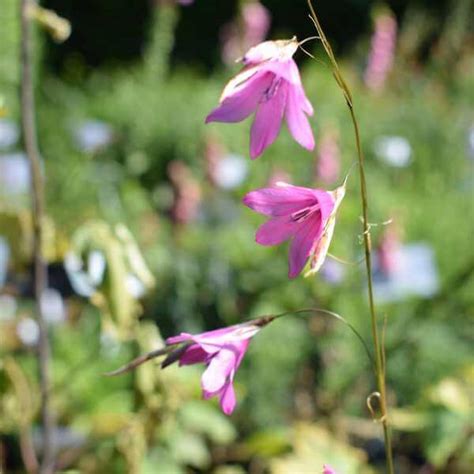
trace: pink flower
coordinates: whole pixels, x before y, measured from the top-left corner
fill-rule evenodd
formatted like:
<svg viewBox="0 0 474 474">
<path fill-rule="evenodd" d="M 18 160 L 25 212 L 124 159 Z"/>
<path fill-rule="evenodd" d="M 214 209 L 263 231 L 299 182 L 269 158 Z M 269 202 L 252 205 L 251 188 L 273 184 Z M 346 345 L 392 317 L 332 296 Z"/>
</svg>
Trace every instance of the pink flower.
<svg viewBox="0 0 474 474">
<path fill-rule="evenodd" d="M 213 122 L 241 122 L 255 111 L 255 118 L 252 125 L 250 135 L 250 155 L 253 160 L 261 155 L 266 148 L 276 140 L 284 117 L 294 139 L 304 147 L 310 150 L 314 149 L 314 140 L 311 128 L 306 115 L 313 115 L 313 109 L 305 94 L 297 66 L 292 57 L 298 46 L 296 38 L 289 40 L 264 42 L 250 49 L 242 59 L 244 66 L 243 70 L 226 85 L 220 99 L 220 105 L 207 116 L 206 123 Z"/>
<path fill-rule="evenodd" d="M 240 15 L 233 21 L 223 26 L 220 34 L 222 45 L 222 59 L 227 64 L 231 64 L 235 62 L 236 57 L 240 56 L 252 46 L 261 42 L 265 39 L 271 23 L 271 17 L 269 11 L 257 0 L 253 1 L 247 2 L 241 7 Z"/>
<path fill-rule="evenodd" d="M 166 340 L 166 345 L 185 344 L 172 351 L 162 365 L 164 367 L 179 359 L 179 365 L 190 365 L 203 362 L 207 367 L 202 376 L 201 383 L 204 399 L 208 399 L 214 396 L 219 396 L 222 411 L 229 416 L 234 410 L 236 403 L 233 381 L 236 372 L 244 356 L 252 337 L 264 326 L 273 320 L 273 317 L 262 317 L 262 318 L 245 323 L 232 326 L 195 335 L 184 333 Z"/>
<path fill-rule="evenodd" d="M 317 176 L 323 183 L 328 184 L 334 183 L 338 179 L 340 171 L 340 154 L 337 129 L 330 128 L 325 130 L 318 145 L 319 153 L 316 172 Z"/>
<path fill-rule="evenodd" d="M 201 191 L 199 183 L 192 175 L 190 170 L 185 163 L 178 160 L 172 160 L 168 166 L 168 172 L 174 193 L 174 201 L 171 210 L 171 216 L 174 222 L 178 224 L 186 224 L 196 219 L 201 201 Z"/>
<path fill-rule="evenodd" d="M 324 465 L 323 468 L 323 473 L 321 474 L 337 474 L 335 470 L 331 467 L 328 465 Z"/>
<path fill-rule="evenodd" d="M 289 258 L 289 278 L 293 278 L 299 275 L 310 257 L 311 259 L 311 269 L 309 273 L 313 273 L 319 270 L 327 253 L 334 229 L 336 212 L 345 192 L 345 184 L 332 192 L 316 189 L 295 186 L 280 182 L 273 187 L 261 189 L 248 193 L 244 198 L 243 203 L 255 211 L 271 218 L 258 229 L 256 236 L 256 242 L 265 246 L 276 245 L 291 239 Z"/>
<path fill-rule="evenodd" d="M 398 226 L 392 223 L 392 225 L 385 230 L 383 234 L 377 250 L 378 263 L 380 271 L 387 277 L 393 276 L 400 268 L 401 256 L 401 244 L 400 231 Z"/>
<path fill-rule="evenodd" d="M 392 67 L 394 61 L 397 31 L 397 22 L 390 10 L 384 11 L 375 18 L 375 30 L 371 42 L 371 48 L 364 79 L 367 87 L 375 92 L 379 91 L 383 88 L 386 78 Z"/>
</svg>

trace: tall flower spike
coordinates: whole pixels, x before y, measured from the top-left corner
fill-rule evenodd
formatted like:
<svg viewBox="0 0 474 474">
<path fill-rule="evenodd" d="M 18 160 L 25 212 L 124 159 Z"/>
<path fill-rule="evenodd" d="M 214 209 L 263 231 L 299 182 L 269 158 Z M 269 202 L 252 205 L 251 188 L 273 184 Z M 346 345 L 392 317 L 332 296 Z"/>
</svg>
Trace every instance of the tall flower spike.
<svg viewBox="0 0 474 474">
<path fill-rule="evenodd" d="M 255 112 L 255 118 L 251 128 L 250 137 L 250 155 L 252 159 L 259 157 L 267 147 L 274 142 L 281 128 L 281 121 L 285 118 L 289 129 L 294 139 L 305 148 L 310 150 L 314 150 L 314 139 L 311 128 L 306 115 L 313 115 L 313 109 L 305 94 L 297 66 L 292 57 L 298 46 L 298 41 L 294 38 L 290 40 L 266 41 L 250 49 L 242 59 L 244 67 L 225 87 L 220 99 L 220 105 L 207 116 L 206 123 L 213 122 L 240 122 Z"/>
<path fill-rule="evenodd" d="M 277 245 L 287 240 L 291 240 L 289 255 L 289 278 L 294 278 L 300 274 L 310 257 L 313 272 L 317 271 L 324 261 L 334 229 L 335 221 L 335 213 L 344 195 L 344 185 L 332 192 L 316 189 L 294 186 L 286 183 L 278 182 L 274 187 L 261 189 L 248 193 L 243 199 L 244 204 L 255 211 L 271 218 L 258 229 L 256 236 L 256 242 L 265 246 Z"/>
<path fill-rule="evenodd" d="M 218 395 L 222 411 L 229 416 L 235 408 L 236 400 L 233 384 L 235 374 L 242 361 L 251 339 L 264 326 L 273 320 L 273 317 L 263 317 L 256 320 L 196 335 L 185 333 L 166 339 L 166 345 L 179 345 L 176 349 L 172 350 L 162 364 L 163 368 L 179 359 L 179 365 L 190 365 L 200 363 L 204 363 L 207 367 L 202 376 L 201 383 L 204 400 Z"/>
</svg>

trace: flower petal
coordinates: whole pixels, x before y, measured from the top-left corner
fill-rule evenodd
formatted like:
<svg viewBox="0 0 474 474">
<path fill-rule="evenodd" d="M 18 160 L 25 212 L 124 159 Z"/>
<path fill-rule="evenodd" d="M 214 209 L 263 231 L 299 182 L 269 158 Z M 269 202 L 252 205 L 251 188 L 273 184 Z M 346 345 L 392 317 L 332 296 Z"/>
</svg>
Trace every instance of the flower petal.
<svg viewBox="0 0 474 474">
<path fill-rule="evenodd" d="M 210 355 L 205 351 L 197 344 L 193 344 L 187 348 L 181 357 L 180 356 L 179 365 L 189 365 L 206 362 Z"/>
<path fill-rule="evenodd" d="M 221 392 L 220 397 L 220 402 L 221 408 L 225 415 L 229 415 L 233 412 L 236 404 L 236 400 L 235 393 L 232 380 L 229 380 L 224 386 Z"/>
<path fill-rule="evenodd" d="M 201 379 L 201 387 L 206 394 L 210 396 L 217 393 L 225 384 L 228 376 L 235 368 L 237 357 L 237 355 L 234 350 L 222 349 L 212 358 L 207 368 L 204 372 Z"/>
<path fill-rule="evenodd" d="M 166 339 L 166 344 L 169 345 L 178 344 L 184 342 L 189 341 L 193 339 L 193 335 L 183 332 L 178 335 Z"/>
<path fill-rule="evenodd" d="M 230 91 L 225 94 L 219 106 L 212 111 L 206 118 L 205 122 L 238 122 L 244 119 L 254 112 L 257 107 L 260 100 L 265 92 L 271 85 L 274 75 L 268 72 L 256 72 L 250 78 L 244 79 L 244 82 L 237 86 L 230 88 Z"/>
<path fill-rule="evenodd" d="M 319 212 L 306 221 L 301 226 L 293 239 L 290 247 L 289 262 L 289 278 L 295 278 L 301 272 L 305 265 L 315 241 L 319 239 L 322 233 L 323 229 L 320 212 Z"/>
<path fill-rule="evenodd" d="M 279 244 L 294 236 L 300 225 L 292 220 L 290 216 L 279 216 L 271 219 L 261 225 L 256 234 L 256 242 L 261 245 L 270 246 Z"/>
<path fill-rule="evenodd" d="M 322 221 L 325 222 L 323 232 L 321 237 L 312 250 L 311 265 L 311 269 L 304 276 L 309 276 L 319 271 L 326 258 L 335 228 L 337 211 L 345 194 L 345 184 L 335 190 L 333 193 L 328 193 L 331 197 L 332 205 L 323 199 L 320 201 L 323 203 L 322 212 Z"/>
<path fill-rule="evenodd" d="M 260 65 L 260 70 L 263 71 L 271 72 L 278 77 L 282 78 L 289 83 L 293 85 L 297 85 L 301 86 L 301 79 L 298 68 L 293 58 L 285 60 L 277 60 L 269 61 Z"/>
<path fill-rule="evenodd" d="M 300 145 L 309 150 L 314 150 L 315 143 L 311 127 L 304 111 L 305 103 L 305 98 L 294 85 L 293 86 L 288 87 L 288 94 L 285 115 L 288 127 L 293 137 Z"/>
<path fill-rule="evenodd" d="M 264 188 L 253 191 L 249 193 L 244 197 L 243 202 L 246 206 L 259 213 L 274 217 L 288 215 L 299 210 L 317 203 L 317 197 L 312 189 L 289 185 L 281 185 L 270 188 Z"/>
<path fill-rule="evenodd" d="M 272 97 L 260 103 L 257 109 L 254 121 L 251 128 L 250 137 L 250 157 L 254 159 L 261 155 L 266 148 L 274 142 L 277 137 L 280 130 L 286 103 L 287 91 L 287 84 L 283 80 Z"/>
</svg>

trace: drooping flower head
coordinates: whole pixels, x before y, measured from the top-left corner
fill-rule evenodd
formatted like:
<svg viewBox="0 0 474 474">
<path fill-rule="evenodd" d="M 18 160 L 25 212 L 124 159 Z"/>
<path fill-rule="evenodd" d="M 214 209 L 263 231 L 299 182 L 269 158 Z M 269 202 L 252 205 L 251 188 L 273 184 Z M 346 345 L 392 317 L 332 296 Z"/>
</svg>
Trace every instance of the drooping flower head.
<svg viewBox="0 0 474 474">
<path fill-rule="evenodd" d="M 250 155 L 253 160 L 261 155 L 266 148 L 273 143 L 278 135 L 283 118 L 285 118 L 290 131 L 295 140 L 310 151 L 314 148 L 314 140 L 311 128 L 306 115 L 313 115 L 313 109 L 305 94 L 298 69 L 293 57 L 298 45 L 296 38 L 290 40 L 266 41 L 250 49 L 242 59 L 244 66 L 243 70 L 226 85 L 220 99 L 220 105 L 207 116 L 206 123 L 213 122 L 240 122 L 255 112 L 255 116 L 250 133 Z"/>
<path fill-rule="evenodd" d="M 236 400 L 233 382 L 235 374 L 242 361 L 251 339 L 264 326 L 273 320 L 273 317 L 263 317 L 252 321 L 195 335 L 184 333 L 166 340 L 166 345 L 180 345 L 170 353 L 161 366 L 165 367 L 179 359 L 179 365 L 190 365 L 200 363 L 204 363 L 207 367 L 202 376 L 201 384 L 204 399 L 208 399 L 215 396 L 219 397 L 221 408 L 225 414 L 230 415 L 235 408 Z"/>
<path fill-rule="evenodd" d="M 243 199 L 244 204 L 255 211 L 271 218 L 261 226 L 256 233 L 256 242 L 266 246 L 277 245 L 287 240 L 291 240 L 289 255 L 289 278 L 294 278 L 300 274 L 309 259 L 311 259 L 311 273 L 318 271 L 322 264 L 327 253 L 334 229 L 336 212 L 345 192 L 345 184 L 332 192 L 316 189 L 295 186 L 280 182 L 273 187 L 260 189 L 249 193 Z"/>
</svg>

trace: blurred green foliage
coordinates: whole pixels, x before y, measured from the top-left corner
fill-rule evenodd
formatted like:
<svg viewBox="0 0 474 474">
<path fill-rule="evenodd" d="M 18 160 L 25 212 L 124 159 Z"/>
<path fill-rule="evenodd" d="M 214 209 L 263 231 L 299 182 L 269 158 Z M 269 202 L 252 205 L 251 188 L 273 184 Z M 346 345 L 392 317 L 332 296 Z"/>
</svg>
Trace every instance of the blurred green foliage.
<svg viewBox="0 0 474 474">
<path fill-rule="evenodd" d="M 161 339 L 182 330 L 198 331 L 238 322 L 248 318 L 306 307 L 325 307 L 344 316 L 369 340 L 363 268 L 346 264 L 346 279 L 336 287 L 319 276 L 287 281 L 287 247 L 265 248 L 254 244 L 254 231 L 263 220 L 239 204 L 244 193 L 266 183 L 275 170 L 285 170 L 296 184 L 315 186 L 314 157 L 299 147 L 283 129 L 276 143 L 256 163 L 248 161 L 249 175 L 243 184 L 230 192 L 216 188 L 206 176 L 205 147 L 211 136 L 230 152 L 247 157 L 249 124 L 204 126 L 204 117 L 215 104 L 225 81 L 234 71 L 220 70 L 211 76 L 182 65 L 169 73 L 168 66 L 177 9 L 157 13 L 143 62 L 120 69 L 98 69 L 84 79 L 81 63 L 70 60 L 62 78 L 38 68 L 37 93 L 39 134 L 47 181 L 47 209 L 51 230 L 48 244 L 50 261 L 61 261 L 70 250 L 84 257 L 92 249 L 105 253 L 105 279 L 91 298 L 67 298 L 68 322 L 51 329 L 54 359 L 53 399 L 59 422 L 79 444 L 61 448 L 60 461 L 83 472 L 179 473 L 310 472 L 326 461 L 344 473 L 375 472 L 377 461 L 368 467 L 369 441 L 381 437 L 377 425 L 369 421 L 364 399 L 375 387 L 365 351 L 347 328 L 325 316 L 289 316 L 276 321 L 255 338 L 236 378 L 238 409 L 231 419 L 221 414 L 216 403 L 200 401 L 199 367 L 158 369 L 153 362 L 117 379 L 100 375 L 163 343 Z M 434 56 L 421 70 L 409 55 L 400 55 L 383 95 L 370 94 L 361 83 L 362 48 L 344 63 L 356 100 L 367 162 L 371 220 L 377 224 L 395 216 L 407 242 L 424 241 L 433 247 L 441 280 L 439 293 L 429 299 L 411 297 L 401 302 L 380 305 L 380 314 L 387 316 L 386 343 L 390 402 L 397 407 L 393 413 L 396 459 L 402 472 L 417 472 L 418 466 L 429 463 L 441 472 L 467 472 L 473 460 L 469 456 L 469 386 L 472 382 L 472 319 L 474 306 L 473 209 L 473 161 L 466 156 L 467 131 L 473 120 L 474 83 L 472 50 L 464 49 L 447 75 L 441 72 L 446 58 Z M 19 320 L 32 315 L 31 299 L 19 296 L 15 318 L 1 322 L 0 405 L 0 434 L 11 465 L 22 469 L 17 443 L 28 441 L 28 429 L 38 423 L 34 353 L 19 342 L 15 329 Z M 315 47 L 316 61 L 307 61 L 302 73 L 306 90 L 316 110 L 312 123 L 317 137 L 327 124 L 339 128 L 344 173 L 355 160 L 353 133 L 344 102 L 319 49 Z M 17 120 L 18 42 L 15 0 L 3 0 L 0 39 L 0 91 L 11 119 Z M 344 260 L 356 261 L 361 257 L 358 185 L 355 174 L 351 175 L 330 252 Z M 200 191 L 198 216 L 184 224 L 172 219 L 174 190 L 168 166 L 177 160 L 185 163 Z M 393 169 L 376 158 L 373 145 L 380 135 L 403 135 L 414 150 L 412 166 Z M 111 144 L 90 152 L 79 151 L 73 133 L 86 120 L 102 120 L 113 128 Z M 0 199 L 0 231 L 14 248 L 29 233 L 20 216 L 27 211 L 27 199 L 14 206 Z M 144 298 L 128 294 L 125 280 L 131 270 L 149 289 Z M 16 252 L 9 271 L 28 278 L 28 254 Z M 385 226 L 373 226 L 374 246 L 379 241 Z M 107 316 L 118 332 L 103 330 Z M 408 19 L 399 44 L 410 32 Z"/>
</svg>

